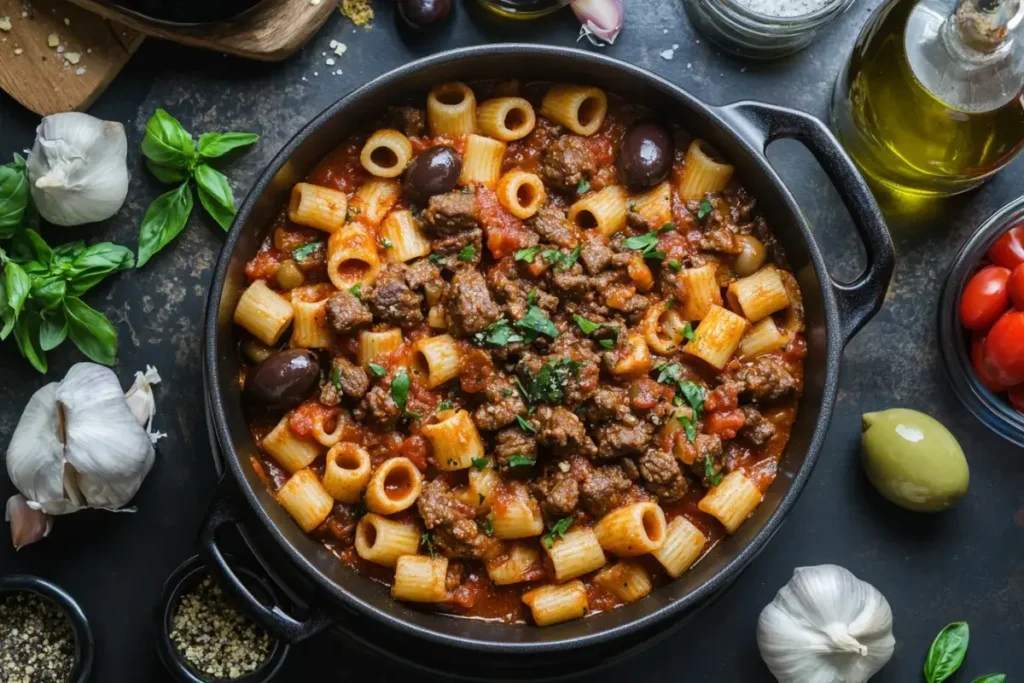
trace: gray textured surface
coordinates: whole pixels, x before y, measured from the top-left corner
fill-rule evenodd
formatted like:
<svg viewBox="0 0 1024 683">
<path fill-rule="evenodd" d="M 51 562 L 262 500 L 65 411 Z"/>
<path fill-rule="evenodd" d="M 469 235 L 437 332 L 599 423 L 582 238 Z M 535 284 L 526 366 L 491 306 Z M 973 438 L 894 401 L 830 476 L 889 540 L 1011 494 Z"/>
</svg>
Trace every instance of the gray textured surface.
<svg viewBox="0 0 1024 683">
<path fill-rule="evenodd" d="M 993 436 L 967 414 L 945 383 L 935 340 L 935 308 L 947 265 L 972 228 L 1020 192 L 1024 161 L 1019 161 L 979 191 L 893 224 L 899 262 L 885 309 L 848 347 L 838 402 L 822 458 L 805 492 L 776 538 L 714 609 L 650 651 L 593 678 L 662 681 L 770 681 L 753 638 L 757 615 L 798 565 L 838 563 L 879 587 L 893 606 L 897 644 L 894 659 L 875 680 L 888 683 L 917 681 L 929 640 L 946 622 L 963 619 L 972 625 L 972 646 L 965 668 L 953 681 L 970 681 L 984 673 L 1003 670 L 1012 680 L 1024 674 L 1021 624 L 1024 619 L 1024 453 Z M 162 372 L 157 427 L 170 435 L 160 443 L 157 464 L 136 500 L 139 510 L 134 516 L 86 513 L 59 520 L 50 540 L 16 554 L 0 542 L 0 573 L 27 571 L 48 577 L 73 592 L 92 619 L 99 645 L 95 680 L 101 683 L 165 681 L 153 648 L 152 615 L 163 579 L 192 552 L 192 538 L 215 483 L 201 408 L 200 320 L 208 282 L 223 238 L 217 225 L 197 212 L 183 235 L 140 272 L 119 275 L 90 293 L 89 302 L 107 312 L 120 330 L 120 375 L 127 386 L 133 371 L 152 363 Z M 494 23 L 460 10 L 455 27 L 415 43 L 394 28 L 391 3 L 378 0 L 378 18 L 372 31 L 355 30 L 338 14 L 297 57 L 277 65 L 252 64 L 150 40 L 90 113 L 126 123 L 133 174 L 128 204 L 114 219 L 86 230 L 48 231 L 48 241 L 108 238 L 135 247 L 138 225 L 147 204 L 163 190 L 143 168 L 137 151 L 146 119 L 156 106 L 168 109 L 194 133 L 226 129 L 254 131 L 264 136 L 258 146 L 226 167 L 239 198 L 279 147 L 318 111 L 360 83 L 417 57 L 457 46 L 512 40 L 572 45 L 577 27 L 570 13 L 530 24 Z M 807 51 L 779 63 L 755 64 L 726 57 L 690 29 L 679 0 L 628 0 L 627 26 L 618 44 L 605 52 L 659 73 L 713 104 L 748 98 L 796 107 L 825 118 L 831 84 L 875 0 L 860 0 Z M 971 492 L 959 508 L 938 517 L 912 515 L 884 502 L 868 485 L 858 466 L 860 413 L 895 406 L 923 409 L 945 422 L 962 442 L 972 467 Z M 810 156 L 796 142 L 774 144 L 769 155 L 810 218 L 830 263 L 838 275 L 853 276 L 863 255 L 843 207 Z M 326 680 L 407 680 L 417 676 L 319 640 L 295 650 L 283 682 L 335 671 Z M 51 375 L 44 380 L 22 360 L 10 341 L 0 351 L 0 443 L 6 444 L 28 395 L 81 358 L 68 343 L 51 356 Z M 0 153 L 4 157 L 31 144 L 36 118 L 0 94 Z M 347 43 L 349 50 L 333 68 L 324 63 L 332 38 Z M 670 62 L 659 54 L 675 44 L 680 46 Z M 2 479 L 0 499 L 6 499 L 12 487 Z"/>
</svg>

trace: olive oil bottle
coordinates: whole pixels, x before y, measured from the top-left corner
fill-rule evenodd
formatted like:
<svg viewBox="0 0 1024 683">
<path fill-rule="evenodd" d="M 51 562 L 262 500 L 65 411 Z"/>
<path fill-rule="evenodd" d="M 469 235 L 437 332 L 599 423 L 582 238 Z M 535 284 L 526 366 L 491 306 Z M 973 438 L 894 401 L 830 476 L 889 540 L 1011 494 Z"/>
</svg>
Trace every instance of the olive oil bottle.
<svg viewBox="0 0 1024 683">
<path fill-rule="evenodd" d="M 831 117 L 833 129 L 863 173 L 872 181 L 896 193 L 923 196 L 948 196 L 974 188 L 1009 163 L 1024 145 L 1024 50 L 1019 29 L 1024 13 L 1020 0 L 891 0 L 874 12 L 857 40 L 853 52 L 834 89 Z"/>
</svg>

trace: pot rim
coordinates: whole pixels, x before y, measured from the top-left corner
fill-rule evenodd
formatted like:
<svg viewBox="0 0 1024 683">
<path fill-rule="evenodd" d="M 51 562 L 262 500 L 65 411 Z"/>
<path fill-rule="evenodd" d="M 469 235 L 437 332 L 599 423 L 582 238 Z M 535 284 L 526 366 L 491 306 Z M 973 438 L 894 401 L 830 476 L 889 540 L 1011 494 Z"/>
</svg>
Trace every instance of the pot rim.
<svg viewBox="0 0 1024 683">
<path fill-rule="evenodd" d="M 845 341 L 839 325 L 840 315 L 831 278 L 808 222 L 787 187 L 738 122 L 730 121 L 722 108 L 709 105 L 670 81 L 639 67 L 612 58 L 573 48 L 522 43 L 503 43 L 455 49 L 417 60 L 381 75 L 334 102 L 300 129 L 269 163 L 243 201 L 216 266 L 207 304 L 206 321 L 205 374 L 212 385 L 207 388 L 215 431 L 230 470 L 245 499 L 286 555 L 315 585 L 333 599 L 385 625 L 436 644 L 474 652 L 512 654 L 537 653 L 589 647 L 612 641 L 620 636 L 649 628 L 698 604 L 730 584 L 765 547 L 795 503 L 813 471 L 825 439 L 836 398 L 841 357 Z M 824 362 L 820 415 L 807 443 L 807 452 L 777 506 L 752 539 L 708 579 L 681 598 L 632 620 L 619 622 L 604 630 L 557 639 L 518 642 L 479 639 L 441 632 L 410 622 L 388 610 L 381 610 L 324 575 L 265 514 L 252 486 L 248 483 L 226 422 L 223 389 L 217 381 L 219 312 L 230 263 L 257 200 L 302 143 L 357 101 L 389 88 L 424 69 L 478 58 L 515 54 L 575 59 L 580 69 L 610 69 L 659 91 L 705 115 L 714 126 L 732 138 L 758 167 L 763 180 L 773 185 L 792 221 L 805 239 L 808 262 L 820 282 L 825 334 Z"/>
</svg>

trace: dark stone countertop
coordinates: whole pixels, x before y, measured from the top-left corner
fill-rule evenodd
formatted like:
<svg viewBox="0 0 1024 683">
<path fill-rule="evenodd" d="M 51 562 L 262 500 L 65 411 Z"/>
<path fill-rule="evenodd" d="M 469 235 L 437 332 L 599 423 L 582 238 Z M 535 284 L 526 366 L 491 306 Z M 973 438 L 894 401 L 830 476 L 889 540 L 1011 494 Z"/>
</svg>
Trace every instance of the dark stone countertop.
<svg viewBox="0 0 1024 683">
<path fill-rule="evenodd" d="M 1024 599 L 1024 453 L 1001 440 L 968 415 L 946 384 L 936 342 L 936 307 L 947 264 L 975 226 L 1021 191 L 1022 159 L 980 190 L 942 205 L 922 218 L 892 224 L 899 261 L 885 308 L 849 346 L 831 429 L 814 476 L 777 536 L 715 607 L 652 649 L 591 679 L 634 679 L 638 671 L 648 681 L 770 681 L 753 637 L 758 613 L 798 566 L 836 562 L 878 587 L 892 604 L 898 644 L 892 662 L 874 679 L 882 683 L 919 681 L 923 657 L 933 636 L 947 622 L 966 619 L 972 627 L 972 646 L 963 671 L 952 680 L 965 682 L 992 671 L 1023 675 Z M 55 581 L 76 596 L 92 620 L 99 646 L 94 680 L 100 683 L 166 682 L 154 650 L 154 609 L 164 578 L 193 551 L 194 534 L 215 485 L 200 394 L 201 317 L 208 285 L 223 237 L 219 228 L 196 210 L 186 231 L 141 271 L 116 276 L 86 297 L 117 324 L 121 347 L 117 372 L 127 387 L 133 372 L 151 364 L 160 369 L 157 428 L 169 434 L 159 445 L 156 465 L 136 498 L 136 514 L 89 512 L 58 519 L 51 539 L 16 554 L 0 541 L 0 573 L 32 572 Z M 574 45 L 578 25 L 569 12 L 534 23 L 490 22 L 463 10 L 449 31 L 414 44 L 395 29 L 391 2 L 378 2 L 374 30 L 355 29 L 338 13 L 304 50 L 283 64 L 257 64 L 149 40 L 89 113 L 126 124 L 133 175 L 128 202 L 116 218 L 91 228 L 47 231 L 51 244 L 73 239 L 110 239 L 134 247 L 144 208 L 163 190 L 143 168 L 138 148 L 146 119 L 158 106 L 168 109 L 193 133 L 227 129 L 259 132 L 261 143 L 226 168 L 239 199 L 283 143 L 320 110 L 357 85 L 412 59 L 458 46 L 513 40 Z M 691 29 L 679 0 L 632 0 L 624 33 L 605 53 L 655 71 L 714 104 L 749 98 L 800 108 L 824 118 L 833 82 L 875 0 L 861 0 L 802 54 L 764 65 L 726 57 Z M 927 411 L 950 427 L 963 445 L 973 470 L 970 495 L 955 509 L 939 516 L 912 515 L 885 502 L 868 485 L 858 463 L 861 412 L 903 405 Z M 769 155 L 807 213 L 834 272 L 853 276 L 864 256 L 843 207 L 809 153 L 793 141 L 774 144 Z M 418 676 L 355 650 L 341 651 L 321 639 L 296 648 L 281 680 L 410 680 Z M 82 358 L 68 342 L 51 355 L 49 377 L 36 375 L 8 339 L 0 357 L 0 443 L 6 444 L 29 395 Z M 37 117 L 0 95 L 0 159 L 31 145 Z M 324 64 L 331 39 L 350 47 L 334 68 Z M 5 477 L 0 482 L 0 501 L 13 491 Z M 679 44 L 672 61 L 659 53 Z"/>
</svg>

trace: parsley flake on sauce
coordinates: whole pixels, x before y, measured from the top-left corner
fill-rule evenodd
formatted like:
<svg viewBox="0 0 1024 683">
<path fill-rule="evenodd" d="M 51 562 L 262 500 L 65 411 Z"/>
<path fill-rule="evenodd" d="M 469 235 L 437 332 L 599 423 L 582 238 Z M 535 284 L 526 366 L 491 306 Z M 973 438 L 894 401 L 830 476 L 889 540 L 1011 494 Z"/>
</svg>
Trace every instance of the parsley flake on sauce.
<svg viewBox="0 0 1024 683">
<path fill-rule="evenodd" d="M 692 342 L 695 338 L 695 334 L 691 323 L 687 322 L 684 327 L 682 333 L 684 338 Z"/>
<path fill-rule="evenodd" d="M 332 385 L 337 392 L 342 392 L 340 369 L 339 367 L 334 367 L 331 377 L 331 381 Z"/>
<path fill-rule="evenodd" d="M 382 366 L 375 363 L 369 363 L 368 368 L 378 377 L 383 377 L 386 373 L 386 369 Z"/>
<path fill-rule="evenodd" d="M 405 368 L 401 368 L 395 375 L 391 385 L 390 392 L 392 399 L 401 411 L 405 414 L 408 401 L 408 397 L 410 386 L 410 378 Z"/>
<path fill-rule="evenodd" d="M 466 246 L 461 249 L 458 255 L 458 260 L 465 262 L 472 262 L 476 254 L 476 249 L 472 246 Z"/>
<path fill-rule="evenodd" d="M 476 520 L 477 526 L 485 535 L 489 536 L 493 536 L 494 533 L 492 520 L 490 518 L 486 518 L 482 520 Z"/>
<path fill-rule="evenodd" d="M 452 402 L 446 400 L 439 403 L 437 407 L 437 412 L 441 412 L 453 409 L 453 405 Z"/>
<path fill-rule="evenodd" d="M 658 237 L 661 231 L 659 230 L 627 238 L 622 243 L 623 247 L 639 252 L 641 256 L 645 259 L 661 260 L 665 258 L 665 252 L 658 250 Z"/>
<path fill-rule="evenodd" d="M 349 293 L 356 297 L 356 298 L 361 300 L 361 283 L 357 283 L 349 289 Z"/>
<path fill-rule="evenodd" d="M 655 381 L 676 388 L 677 396 L 672 402 L 677 405 L 681 405 L 683 400 L 679 400 L 682 396 L 694 411 L 694 419 L 699 419 L 703 411 L 705 395 L 705 391 L 703 387 L 689 380 L 682 380 L 682 366 L 677 363 L 662 363 L 653 369 L 659 373 Z"/>
<path fill-rule="evenodd" d="M 393 242 L 389 239 L 383 236 L 380 240 L 380 245 L 385 249 L 391 249 L 393 246 Z"/>
<path fill-rule="evenodd" d="M 577 194 L 583 194 L 591 190 L 591 186 L 590 182 L 586 179 L 583 179 L 578 183 L 576 188 Z"/>
<path fill-rule="evenodd" d="M 478 471 L 482 471 L 487 467 L 489 463 L 488 459 L 484 458 L 472 458 L 471 463 L 473 468 Z"/>
<path fill-rule="evenodd" d="M 683 268 L 682 264 L 676 259 L 672 259 L 668 261 L 667 260 L 666 264 L 675 271 L 678 272 L 682 270 Z"/>
<path fill-rule="evenodd" d="M 525 431 L 533 433 L 537 433 L 537 428 L 532 425 L 531 423 L 521 416 L 517 415 L 516 420 L 521 429 Z"/>
<path fill-rule="evenodd" d="M 573 318 L 583 333 L 587 335 L 592 334 L 601 328 L 602 324 L 593 322 L 578 314 L 573 314 Z"/>
<path fill-rule="evenodd" d="M 435 264 L 443 264 L 447 261 L 446 257 L 436 252 L 432 252 L 428 257 L 428 262 Z"/>
<path fill-rule="evenodd" d="M 716 486 L 721 483 L 723 477 L 721 474 L 716 472 L 714 468 L 714 464 L 711 457 L 705 454 L 704 459 L 704 475 L 712 485 Z"/>
<path fill-rule="evenodd" d="M 527 401 L 531 403 L 538 403 L 545 402 L 553 404 L 561 404 L 564 398 L 564 387 L 569 380 L 577 377 L 582 364 L 569 358 L 562 358 L 544 363 L 535 376 L 526 375 L 521 383 Z"/>
<path fill-rule="evenodd" d="M 549 549 L 552 548 L 556 539 L 564 538 L 564 535 L 573 524 L 574 518 L 570 516 L 562 518 L 550 527 L 548 533 L 542 536 L 541 541 L 544 546 Z"/>
<path fill-rule="evenodd" d="M 705 217 L 709 215 L 713 210 L 713 206 L 710 201 L 706 200 L 702 200 L 700 203 L 697 215 L 698 220 L 703 221 Z"/>
<path fill-rule="evenodd" d="M 684 430 L 688 440 L 692 443 L 696 438 L 696 428 L 690 418 L 684 415 L 678 415 L 677 419 Z"/>
<path fill-rule="evenodd" d="M 536 459 L 520 454 L 514 454 L 508 457 L 508 467 L 525 467 L 534 465 L 536 463 Z"/>
<path fill-rule="evenodd" d="M 295 248 L 292 252 L 292 255 L 295 260 L 301 263 L 305 261 L 310 256 L 322 246 L 322 242 L 311 242 Z"/>
<path fill-rule="evenodd" d="M 552 338 L 557 338 L 559 334 L 557 328 L 544 311 L 534 304 L 528 310 L 525 316 L 519 320 L 515 322 L 515 327 L 528 335 L 528 341 L 532 341 L 538 334 L 543 334 Z"/>
<path fill-rule="evenodd" d="M 434 547 L 430 533 L 426 531 L 422 533 L 420 540 L 420 545 L 426 549 L 431 558 L 437 558 L 437 553 Z"/>
<path fill-rule="evenodd" d="M 483 332 L 476 333 L 473 337 L 474 342 L 480 346 L 504 347 L 511 343 L 520 342 L 524 340 L 523 336 L 517 333 L 512 327 L 507 320 L 503 319 L 489 325 Z"/>
<path fill-rule="evenodd" d="M 529 247 L 519 250 L 514 253 L 514 257 L 515 261 L 521 261 L 529 263 L 533 263 L 537 255 L 541 251 L 542 247 L 538 245 L 538 246 Z"/>
</svg>

